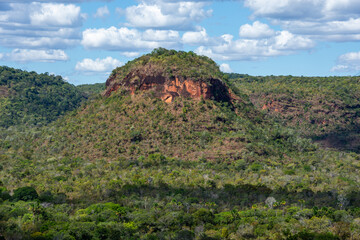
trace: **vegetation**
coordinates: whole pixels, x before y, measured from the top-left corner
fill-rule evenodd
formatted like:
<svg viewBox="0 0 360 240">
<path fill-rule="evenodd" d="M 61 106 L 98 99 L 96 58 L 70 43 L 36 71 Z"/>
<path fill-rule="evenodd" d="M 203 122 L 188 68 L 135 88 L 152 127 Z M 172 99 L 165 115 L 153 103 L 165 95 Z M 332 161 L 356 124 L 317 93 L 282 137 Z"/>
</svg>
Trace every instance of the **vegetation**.
<svg viewBox="0 0 360 240">
<path fill-rule="evenodd" d="M 304 136 L 309 137 L 320 142 L 327 147 L 333 147 L 343 150 L 360 151 L 360 127 L 360 90 L 359 77 L 308 77 L 278 76 L 256 77 L 238 74 L 229 74 L 228 76 L 233 85 L 243 90 L 250 98 L 255 107 L 276 118 L 283 124 L 299 131 Z"/>
<path fill-rule="evenodd" d="M 76 88 L 85 94 L 89 97 L 95 97 L 101 94 L 105 89 L 105 83 L 97 83 L 93 84 L 84 84 L 76 86 Z"/>
<path fill-rule="evenodd" d="M 130 72 L 141 69 L 144 71 L 155 72 L 164 76 L 164 77 L 171 78 L 178 76 L 195 80 L 200 80 L 207 81 L 213 78 L 222 78 L 223 75 L 214 61 L 206 56 L 199 56 L 192 52 L 169 50 L 162 48 L 158 48 L 149 53 L 126 63 L 124 66 L 114 69 L 110 77 L 116 76 L 116 81 L 121 82 Z"/>
<path fill-rule="evenodd" d="M 254 77 L 232 74 L 226 80 L 241 99 L 232 106 L 211 100 L 193 100 L 177 98 L 171 103 L 165 103 L 153 96 L 150 91 L 131 96 L 120 89 L 109 97 L 100 97 L 97 92 L 101 85 L 76 87 L 95 94 L 86 103 L 45 125 L 30 128 L 22 123 L 0 130 L 0 239 L 331 239 L 360 239 L 360 156 L 357 152 L 326 149 L 304 137 L 312 135 L 305 127 L 312 127 L 314 134 L 322 133 L 318 125 L 310 122 L 295 124 L 285 110 L 275 112 L 274 108 L 281 105 L 287 95 L 297 109 L 297 101 L 310 100 L 316 95 L 327 94 L 328 103 L 335 101 L 338 106 L 345 106 L 345 93 L 338 95 L 329 82 L 322 78 L 315 84 L 313 78 L 303 78 L 305 88 L 297 82 L 302 78 L 286 77 Z M 342 122 L 336 116 L 351 110 L 341 107 L 329 112 L 332 121 L 342 127 L 351 125 L 351 119 L 346 119 Z M 164 57 L 156 55 L 160 48 L 144 58 L 153 61 Z M 284 98 L 276 98 L 277 105 L 266 103 L 266 97 L 272 99 L 279 94 Z M 180 52 L 164 51 L 159 55 L 180 56 Z M 307 113 L 319 117 L 312 104 Z M 359 85 L 351 77 L 347 83 L 353 83 L 353 90 Z M 8 90 L 3 90 L 3 96 L 9 97 Z M 260 96 L 260 87 L 264 93 L 264 101 Z M 355 106 L 353 114 L 350 118 L 357 118 Z M 331 125 L 323 131 L 334 131 Z M 299 119 L 308 119 L 303 116 L 293 115 Z M 303 89 L 303 98 L 297 95 Z M 356 97 L 357 91 L 348 94 Z M 275 81 L 279 85 L 271 87 Z"/>
<path fill-rule="evenodd" d="M 49 75 L 48 73 L 40 74 L 33 72 L 28 72 L 7 67 L 0 67 L 0 127 L 5 128 L 16 125 L 41 125 L 55 120 L 67 112 L 75 109 L 80 106 L 81 102 L 86 99 L 84 95 L 72 85 L 66 82 L 59 76 Z"/>
</svg>

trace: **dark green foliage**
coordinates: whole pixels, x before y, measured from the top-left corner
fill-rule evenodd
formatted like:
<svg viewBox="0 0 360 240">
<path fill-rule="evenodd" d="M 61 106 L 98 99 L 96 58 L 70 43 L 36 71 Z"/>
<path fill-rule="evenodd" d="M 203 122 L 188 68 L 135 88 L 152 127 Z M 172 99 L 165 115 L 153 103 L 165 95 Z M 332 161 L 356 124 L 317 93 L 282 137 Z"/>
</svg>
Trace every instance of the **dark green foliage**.
<svg viewBox="0 0 360 240">
<path fill-rule="evenodd" d="M 18 201 L 20 200 L 25 201 L 29 201 L 34 200 L 39 198 L 39 197 L 36 191 L 33 187 L 20 187 L 22 188 L 15 189 L 12 198 L 13 201 Z"/>
<path fill-rule="evenodd" d="M 305 231 L 303 231 L 287 238 L 289 240 L 340 240 L 340 238 L 339 237 L 334 235 L 331 233 L 317 233 Z"/>
<path fill-rule="evenodd" d="M 41 125 L 53 121 L 67 112 L 75 109 L 80 106 L 81 102 L 86 99 L 84 94 L 74 86 L 66 82 L 59 76 L 49 75 L 48 73 L 40 74 L 33 72 L 28 72 L 7 67 L 0 67 L 0 127 L 6 128 L 10 126 L 22 124 L 35 125 Z"/>
<path fill-rule="evenodd" d="M 0 187 L 0 202 L 3 200 L 7 200 L 11 198 L 10 194 L 9 193 L 5 187 Z"/>
</svg>

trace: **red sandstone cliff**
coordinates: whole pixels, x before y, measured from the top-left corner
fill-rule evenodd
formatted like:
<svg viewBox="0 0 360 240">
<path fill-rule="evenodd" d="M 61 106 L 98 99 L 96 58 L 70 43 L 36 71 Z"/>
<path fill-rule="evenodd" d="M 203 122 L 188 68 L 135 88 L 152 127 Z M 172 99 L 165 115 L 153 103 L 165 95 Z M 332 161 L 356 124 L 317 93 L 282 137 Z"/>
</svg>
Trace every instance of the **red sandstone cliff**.
<svg viewBox="0 0 360 240">
<path fill-rule="evenodd" d="M 104 94 L 106 96 L 110 96 L 112 92 L 116 91 L 119 89 L 127 91 L 134 95 L 138 91 L 142 91 L 153 90 L 156 97 L 160 98 L 166 102 L 172 102 L 177 97 L 181 96 L 198 100 L 202 99 L 212 99 L 224 102 L 231 102 L 232 100 L 237 98 L 221 80 L 217 79 L 209 79 L 205 81 L 194 79 L 190 79 L 180 76 L 166 77 L 161 70 L 155 67 L 149 66 L 131 71 L 122 79 L 118 79 L 118 75 L 114 74 L 106 81 L 106 90 Z"/>
</svg>

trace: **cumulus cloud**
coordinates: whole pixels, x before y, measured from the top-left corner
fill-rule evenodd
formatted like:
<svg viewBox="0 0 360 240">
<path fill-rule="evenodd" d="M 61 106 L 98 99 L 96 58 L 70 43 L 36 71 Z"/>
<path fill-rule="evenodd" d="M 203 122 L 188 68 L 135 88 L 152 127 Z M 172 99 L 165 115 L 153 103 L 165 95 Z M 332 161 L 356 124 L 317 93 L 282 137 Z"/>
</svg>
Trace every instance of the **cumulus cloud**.
<svg viewBox="0 0 360 240">
<path fill-rule="evenodd" d="M 95 14 L 94 15 L 95 18 L 103 18 L 109 15 L 110 15 L 110 13 L 107 6 L 103 6 L 103 7 L 98 8 Z"/>
<path fill-rule="evenodd" d="M 0 59 L 5 60 L 20 62 L 49 62 L 62 61 L 66 61 L 69 59 L 66 53 L 62 50 L 44 50 L 14 49 L 12 52 L 3 54 L 0 57 Z"/>
<path fill-rule="evenodd" d="M 52 0 L 51 2 L 68 3 L 73 3 L 90 2 L 95 1 L 110 2 L 114 0 Z M 31 2 L 28 0 L 0 0 L 0 4 L 1 2 L 8 3 L 26 3 Z M 36 2 L 49 2 L 49 0 L 36 0 Z"/>
<path fill-rule="evenodd" d="M 104 59 L 102 59 L 98 58 L 94 60 L 92 59 L 86 58 L 76 64 L 75 68 L 77 71 L 90 72 L 107 72 L 112 70 L 115 68 L 123 65 L 123 63 L 118 60 L 109 56 Z"/>
<path fill-rule="evenodd" d="M 80 11 L 80 7 L 72 4 L 41 3 L 37 2 L 33 2 L 28 4 L 18 3 L 10 3 L 11 10 L 1 12 L 0 19 L 0 45 L 7 47 L 26 49 L 32 48 L 53 49 L 63 49 L 79 43 L 81 36 L 78 32 L 84 18 Z"/>
<path fill-rule="evenodd" d="M 287 31 L 277 31 L 272 38 L 254 39 L 241 39 L 233 40 L 234 38 L 231 34 L 226 34 L 221 37 L 221 41 L 218 44 L 206 47 L 202 46 L 199 47 L 194 51 L 199 54 L 208 56 L 217 60 L 221 60 L 225 61 L 230 60 L 257 60 L 277 56 L 288 55 L 293 54 L 300 50 L 305 50 L 314 47 L 315 43 L 311 39 L 304 37 L 295 35 Z"/>
<path fill-rule="evenodd" d="M 44 27 L 51 26 L 70 27 L 79 26 L 81 23 L 80 11 L 80 7 L 72 4 L 69 5 L 61 4 L 45 3 L 41 4 L 33 3 L 33 7 L 36 7 L 37 9 L 33 8 L 33 11 L 29 13 L 30 23 L 33 26 L 37 26 Z"/>
<path fill-rule="evenodd" d="M 351 19 L 340 21 L 315 22 L 305 21 L 284 21 L 280 24 L 286 29 L 290 29 L 294 32 L 300 34 L 307 35 L 313 38 L 321 40 L 338 41 L 349 41 L 360 40 L 360 18 L 355 19 L 351 18 Z"/>
<path fill-rule="evenodd" d="M 147 29 L 143 34 L 142 39 L 148 41 L 177 41 L 179 38 L 179 34 L 177 31 L 169 30 L 159 30 Z"/>
<path fill-rule="evenodd" d="M 245 0 L 245 5 L 254 11 L 253 15 L 260 17 L 266 17 L 278 19 L 295 19 L 314 18 L 318 18 L 321 16 L 321 12 L 317 12 L 324 7 L 324 0 Z"/>
<path fill-rule="evenodd" d="M 239 36 L 244 38 L 248 38 L 252 39 L 253 38 L 255 39 L 260 38 L 264 38 L 273 36 L 275 33 L 276 32 L 272 29 L 266 24 L 262 23 L 258 21 L 255 21 L 252 25 L 246 24 L 241 26 L 239 32 Z"/>
<path fill-rule="evenodd" d="M 179 36 L 178 32 L 170 30 L 148 30 L 144 32 L 141 32 L 136 29 L 130 29 L 125 27 L 119 28 L 113 27 L 109 27 L 111 28 L 89 29 L 85 30 L 83 33 L 82 45 L 88 49 L 101 49 L 118 51 L 129 52 L 136 52 L 142 50 L 147 50 L 159 47 L 172 48 L 178 46 L 179 39 L 178 41 Z"/>
<path fill-rule="evenodd" d="M 233 71 L 230 66 L 229 64 L 224 63 L 220 65 L 220 69 L 222 72 L 229 73 L 233 72 Z"/>
<path fill-rule="evenodd" d="M 127 7 L 125 11 L 126 17 L 128 22 L 128 26 L 134 27 L 147 28 L 153 28 L 172 29 L 183 30 L 192 29 L 194 22 L 199 22 L 206 18 L 211 16 L 213 10 L 205 10 L 206 3 L 202 2 L 189 1 L 185 2 L 165 2 L 161 1 L 149 2 L 143 1 L 139 5 Z"/>
<path fill-rule="evenodd" d="M 194 45 L 203 44 L 201 45 L 206 45 L 210 40 L 209 36 L 208 36 L 205 28 L 201 28 L 197 30 L 199 31 L 193 31 L 185 32 L 182 37 L 182 42 L 185 44 Z"/>
<path fill-rule="evenodd" d="M 119 53 L 122 55 L 130 58 L 139 56 L 141 54 L 138 52 L 125 52 L 127 51 Z"/>
<path fill-rule="evenodd" d="M 349 41 L 360 40 L 359 31 L 359 26 L 360 20 L 359 16 L 360 8 L 359 0 L 245 0 L 245 6 L 246 6 L 253 10 L 253 17 L 264 17 L 269 19 L 274 24 L 279 25 L 284 29 L 293 33 L 305 35 L 315 39 L 330 41 Z"/>
<path fill-rule="evenodd" d="M 334 66 L 331 70 L 331 71 L 336 72 L 351 72 L 360 71 L 360 52 L 350 52 L 339 56 L 339 57 L 337 61 L 337 65 Z"/>
</svg>

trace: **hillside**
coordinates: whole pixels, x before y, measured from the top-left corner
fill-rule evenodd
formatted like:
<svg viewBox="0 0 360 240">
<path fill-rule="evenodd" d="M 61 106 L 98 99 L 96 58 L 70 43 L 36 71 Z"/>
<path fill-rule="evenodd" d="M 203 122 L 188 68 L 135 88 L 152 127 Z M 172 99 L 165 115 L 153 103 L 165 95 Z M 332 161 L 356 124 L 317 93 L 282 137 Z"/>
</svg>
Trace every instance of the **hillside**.
<svg viewBox="0 0 360 240">
<path fill-rule="evenodd" d="M 229 81 L 212 60 L 190 53 L 157 49 L 113 71 L 107 82 L 107 88 L 101 97 L 93 98 L 80 107 L 43 127 L 33 128 L 20 132 L 10 128 L 0 133 L 0 239 L 225 239 L 350 239 L 358 239 L 360 231 L 360 195 L 359 191 L 360 157 L 357 153 L 323 149 L 307 138 L 303 138 L 297 130 L 284 126 L 283 122 L 257 107 L 251 92 L 237 81 Z M 212 87 L 212 79 L 221 84 L 220 95 Z M 187 71 L 187 63 L 199 63 L 193 71 Z M 200 90 L 201 96 L 191 94 L 191 89 Z M 170 102 L 162 94 L 173 94 Z M 187 82 L 202 83 L 188 87 Z M 208 89 L 210 94 L 203 95 L 202 89 Z M 173 75 L 166 71 L 169 65 Z"/>
<path fill-rule="evenodd" d="M 282 76 L 255 77 L 246 75 L 232 74 L 230 77 L 232 83 L 250 96 L 251 101 L 257 109 L 279 120 L 287 126 L 298 130 L 303 136 L 311 138 L 326 147 L 336 148 L 342 150 L 360 151 L 360 92 L 360 77 L 304 77 Z"/>
<path fill-rule="evenodd" d="M 80 106 L 81 102 L 85 100 L 85 95 L 74 86 L 66 82 L 59 76 L 49 75 L 48 73 L 42 74 L 38 74 L 34 72 L 29 72 L 6 67 L 0 67 L 0 127 L 5 128 L 16 125 L 40 125 L 48 123 L 55 120 L 67 112 L 75 109 Z"/>
<path fill-rule="evenodd" d="M 93 84 L 87 84 L 77 85 L 76 88 L 85 94 L 89 97 L 95 97 L 101 94 L 105 89 L 105 83 L 97 83 Z"/>
</svg>

